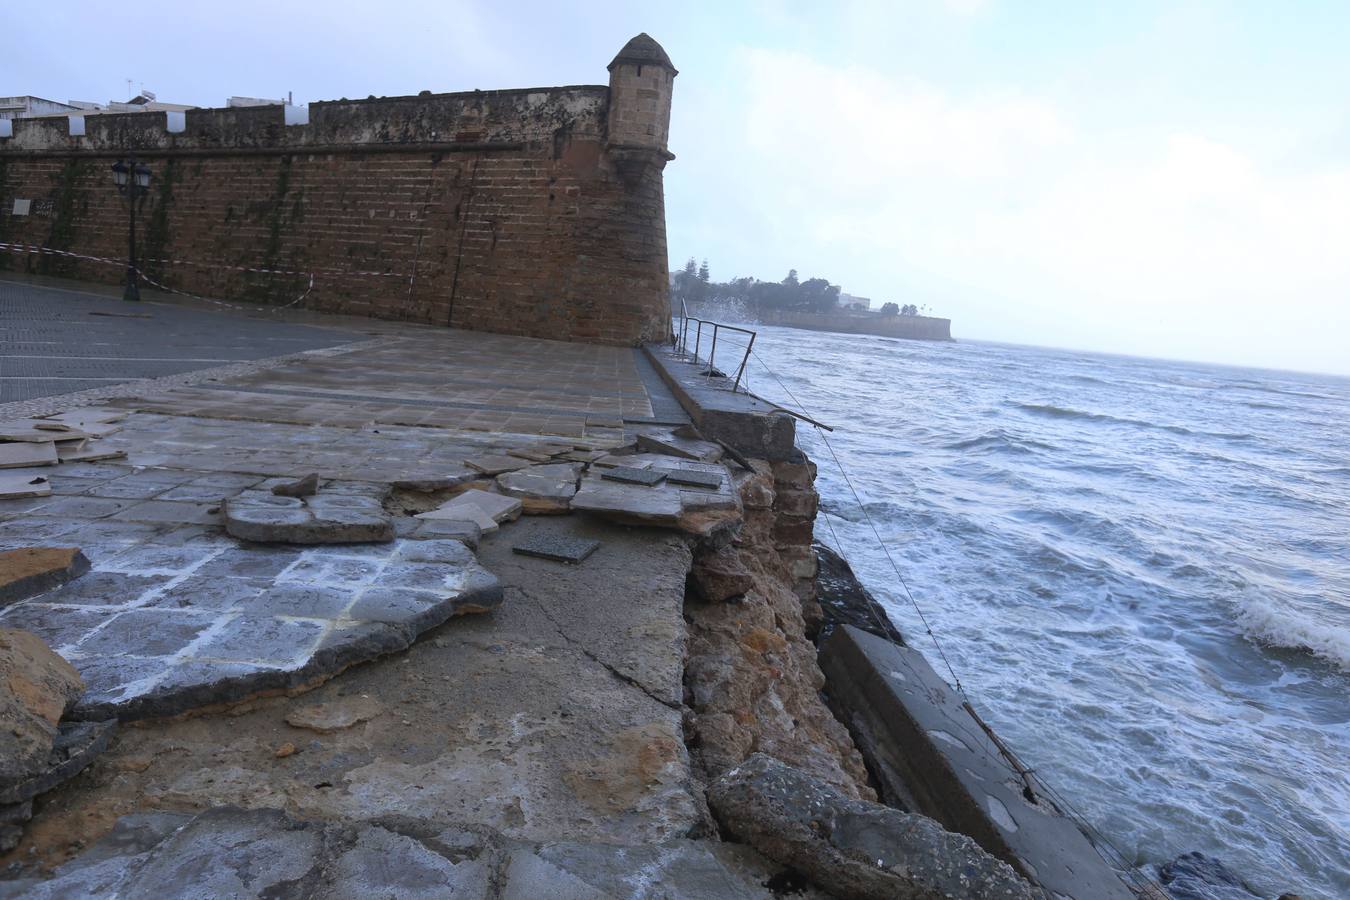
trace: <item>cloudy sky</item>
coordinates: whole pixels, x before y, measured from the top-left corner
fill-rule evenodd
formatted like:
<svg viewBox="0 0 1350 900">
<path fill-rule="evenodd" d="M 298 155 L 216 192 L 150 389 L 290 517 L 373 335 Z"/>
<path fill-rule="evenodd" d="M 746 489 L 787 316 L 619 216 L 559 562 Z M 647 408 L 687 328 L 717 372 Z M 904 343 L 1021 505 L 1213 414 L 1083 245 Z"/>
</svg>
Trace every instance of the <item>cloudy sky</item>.
<svg viewBox="0 0 1350 900">
<path fill-rule="evenodd" d="M 8 41 L 0 66 L 0 91 L 65 99 L 124 99 L 128 78 L 172 101 L 218 106 L 229 94 L 277 96 L 292 90 L 297 100 L 606 81 L 605 65 L 628 37 L 645 30 L 662 42 L 679 69 L 666 193 L 672 265 L 691 255 L 709 259 L 714 277 L 781 278 L 789 268 L 828 278 L 853 294 L 928 306 L 964 337 L 1350 374 L 1350 53 L 1350 6 L 1342 2 L 1036 2 L 1004 0 L 623 3 L 237 0 L 227 5 L 143 0 L 121 13 L 104 4 L 71 1 L 24 7 L 24 41 Z"/>
</svg>

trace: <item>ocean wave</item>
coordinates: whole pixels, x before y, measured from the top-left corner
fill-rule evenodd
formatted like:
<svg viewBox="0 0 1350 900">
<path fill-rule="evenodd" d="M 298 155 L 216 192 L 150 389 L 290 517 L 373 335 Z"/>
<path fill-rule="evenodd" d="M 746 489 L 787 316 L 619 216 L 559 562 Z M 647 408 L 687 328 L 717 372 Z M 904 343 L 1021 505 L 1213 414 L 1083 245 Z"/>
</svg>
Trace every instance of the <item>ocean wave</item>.
<svg viewBox="0 0 1350 900">
<path fill-rule="evenodd" d="M 1214 432 L 1198 431 L 1179 425 L 1153 422 L 1101 413 L 1090 412 L 1051 404 L 1032 404 L 1013 401 L 1010 406 L 1039 415 L 1055 418 L 1077 419 L 1127 425 L 1141 428 L 1162 430 L 1173 434 L 1233 441 L 1245 441 L 1256 440 L 1253 434 L 1242 432 Z"/>
<path fill-rule="evenodd" d="M 1039 451 L 1057 452 L 1059 448 L 1054 445 L 1011 433 L 1003 429 L 996 428 L 978 436 L 950 443 L 944 445 L 944 449 L 959 450 L 992 450 L 1028 454 L 1033 454 Z"/>
<path fill-rule="evenodd" d="M 1238 600 L 1238 623 L 1247 637 L 1255 642 L 1269 646 L 1304 651 L 1329 661 L 1344 671 L 1350 671 L 1350 629 L 1319 621 L 1304 613 L 1287 607 L 1282 608 L 1260 598 Z"/>
</svg>

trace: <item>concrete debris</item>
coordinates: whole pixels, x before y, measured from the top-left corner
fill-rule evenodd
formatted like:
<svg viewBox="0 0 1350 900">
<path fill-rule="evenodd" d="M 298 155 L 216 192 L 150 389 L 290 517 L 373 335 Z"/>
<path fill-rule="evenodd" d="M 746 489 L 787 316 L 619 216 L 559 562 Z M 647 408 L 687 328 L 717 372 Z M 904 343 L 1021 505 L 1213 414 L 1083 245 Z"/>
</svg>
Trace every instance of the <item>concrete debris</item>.
<svg viewBox="0 0 1350 900">
<path fill-rule="evenodd" d="M 41 774 L 47 767 L 61 718 L 82 694 L 85 686 L 76 670 L 35 635 L 26 631 L 0 628 L 0 682 L 6 689 L 0 692 L 0 797 L 10 795 L 22 784 Z"/>
<path fill-rule="evenodd" d="M 55 443 L 12 442 L 0 444 L 0 469 L 36 466 L 56 465 L 59 461 Z"/>
<path fill-rule="evenodd" d="M 318 492 L 319 482 L 318 474 L 312 472 L 295 481 L 273 485 L 270 490 L 273 495 L 286 497 L 301 498 L 313 496 Z"/>
<path fill-rule="evenodd" d="M 432 900 L 450 897 L 471 900 L 626 900 L 636 895 L 693 900 L 720 900 L 730 897 L 770 900 L 783 870 L 747 848 L 711 841 L 675 840 L 635 847 L 569 842 L 540 844 L 506 839 L 492 830 L 419 827 L 392 823 L 305 821 L 275 809 L 243 809 L 226 805 L 194 815 L 166 812 L 136 813 L 119 818 L 111 833 L 81 855 L 59 867 L 50 880 L 28 879 L 0 882 L 0 898 L 23 897 L 39 900 L 79 896 L 172 897 L 185 896 L 248 898 L 290 896 L 329 900 L 357 897 L 391 897 Z M 826 896 L 808 887 L 794 894 L 805 900 L 817 900 Z"/>
<path fill-rule="evenodd" d="M 600 545 L 600 541 L 573 537 L 566 535 L 535 535 L 511 546 L 514 553 L 573 564 L 579 564 L 592 554 Z"/>
<path fill-rule="evenodd" d="M 660 471 L 656 485 L 634 484 L 610 477 L 616 469 L 592 468 L 584 475 L 571 505 L 572 509 L 588 512 L 628 524 L 639 524 L 675 528 L 692 534 L 705 535 L 733 526 L 740 516 L 740 504 L 728 484 L 715 491 L 686 489 L 665 481 L 665 471 Z M 622 458 L 633 462 L 630 468 L 637 472 L 645 472 L 653 460 L 663 458 L 654 454 L 639 454 Z M 703 471 L 726 472 L 720 464 L 701 464 L 690 462 L 685 465 Z"/>
<path fill-rule="evenodd" d="M 16 475 L 0 473 L 0 500 L 36 498 L 51 496 L 51 489 L 50 485 L 45 477 L 35 477 L 30 474 Z"/>
<path fill-rule="evenodd" d="M 524 514 L 529 515 L 552 514 L 562 514 L 569 511 L 571 498 L 575 495 L 577 482 L 582 464 L 566 462 L 535 466 L 497 476 L 497 486 L 503 495 L 517 498 L 521 501 Z"/>
<path fill-rule="evenodd" d="M 55 444 L 60 462 L 95 462 L 126 458 L 126 452 L 120 449 L 104 448 L 98 446 L 98 442 L 82 442 L 64 442 Z"/>
<path fill-rule="evenodd" d="M 555 453 L 549 452 L 542 449 L 528 448 L 517 448 L 506 451 L 506 455 L 520 458 L 535 463 L 546 462 L 552 459 Z"/>
<path fill-rule="evenodd" d="M 1036 893 L 1010 866 L 985 852 L 971 838 L 945 831 L 935 821 L 870 802 L 848 798 L 834 788 L 759 752 L 718 779 L 709 789 L 708 800 L 719 821 L 729 834 L 744 841 L 769 858 L 791 866 L 842 897 L 887 900 L 899 897 L 928 898 L 1036 898 Z"/>
<path fill-rule="evenodd" d="M 28 547 L 0 552 L 0 607 L 33 596 L 61 585 L 89 571 L 91 564 L 78 547 Z"/>
<path fill-rule="evenodd" d="M 248 490 L 224 501 L 223 510 L 225 531 L 238 538 L 259 543 L 324 544 L 392 541 L 394 537 L 392 520 L 384 510 L 380 498 L 374 494 L 328 492 L 305 499 L 275 495 L 269 491 Z"/>
<path fill-rule="evenodd" d="M 701 471 L 682 468 L 664 470 L 668 481 L 674 484 L 711 489 L 717 489 L 725 483 L 725 477 L 722 473 Z"/>
</svg>

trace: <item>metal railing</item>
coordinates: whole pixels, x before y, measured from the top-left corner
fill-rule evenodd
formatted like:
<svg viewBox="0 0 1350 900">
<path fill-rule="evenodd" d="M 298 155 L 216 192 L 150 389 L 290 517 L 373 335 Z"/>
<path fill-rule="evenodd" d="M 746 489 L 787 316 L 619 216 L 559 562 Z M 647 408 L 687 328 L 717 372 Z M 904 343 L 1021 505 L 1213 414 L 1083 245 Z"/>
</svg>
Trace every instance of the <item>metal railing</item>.
<svg viewBox="0 0 1350 900">
<path fill-rule="evenodd" d="M 700 363 L 701 338 L 705 326 L 709 326 L 711 338 L 707 363 L 708 369 L 706 373 L 710 378 L 715 375 L 725 377 L 715 366 L 715 358 L 720 332 L 727 331 L 748 335 L 749 339 L 744 347 L 744 351 L 732 383 L 731 391 L 736 393 L 745 375 L 746 369 L 757 334 L 754 330 L 689 316 L 687 306 L 682 299 L 678 334 L 675 344 L 676 353 L 682 357 L 688 357 L 696 364 Z M 695 343 L 691 353 L 688 344 L 688 331 L 690 323 L 695 323 Z"/>
</svg>

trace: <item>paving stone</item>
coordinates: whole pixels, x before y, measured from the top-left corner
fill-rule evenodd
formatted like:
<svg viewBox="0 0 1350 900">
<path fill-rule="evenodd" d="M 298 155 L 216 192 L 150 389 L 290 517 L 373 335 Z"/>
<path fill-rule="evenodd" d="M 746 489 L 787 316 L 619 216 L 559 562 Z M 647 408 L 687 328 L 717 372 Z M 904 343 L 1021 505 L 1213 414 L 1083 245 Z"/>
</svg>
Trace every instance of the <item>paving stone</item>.
<svg viewBox="0 0 1350 900">
<path fill-rule="evenodd" d="M 235 606 L 243 613 L 249 615 L 291 616 L 295 617 L 333 620 L 342 617 L 351 604 L 357 588 L 322 585 L 273 583 L 250 598 L 241 601 Z"/>
<path fill-rule="evenodd" d="M 512 549 L 514 553 L 574 564 L 579 564 L 592 554 L 600 545 L 600 541 L 562 535 L 536 534 L 519 543 L 513 544 Z"/>
<path fill-rule="evenodd" d="M 116 479 L 92 486 L 85 493 L 89 496 L 132 499 L 149 499 L 183 483 L 189 477 L 183 472 L 149 469 L 128 474 Z"/>
<path fill-rule="evenodd" d="M 466 466 L 484 475 L 493 476 L 523 468 L 531 464 L 528 460 L 506 455 L 487 455 L 462 460 Z"/>
<path fill-rule="evenodd" d="M 694 534 L 707 535 L 736 521 L 740 514 L 739 501 L 727 483 L 715 490 L 687 490 L 671 483 L 659 483 L 653 486 L 631 484 L 609 477 L 614 469 L 591 469 L 584 476 L 571 504 L 572 510 L 587 512 L 628 524 L 642 524 L 673 528 Z M 632 457 L 640 464 L 656 454 L 643 454 Z M 690 462 L 684 468 L 699 468 L 700 464 Z M 665 471 L 651 470 L 664 479 Z M 721 468 L 710 464 L 708 468 Z"/>
<path fill-rule="evenodd" d="M 246 540 L 267 543 L 313 544 L 392 541 L 394 536 L 392 522 L 379 501 L 367 496 L 346 495 L 341 498 L 326 498 L 321 494 L 303 501 L 293 498 L 277 497 L 261 490 L 250 490 L 225 501 L 223 505 L 225 529 L 233 536 Z"/>
<path fill-rule="evenodd" d="M 42 508 L 42 515 L 70 519 L 93 519 L 106 517 L 121 511 L 136 502 L 132 500 L 76 496 L 57 499 Z M 0 490 L 2 490 L 4 476 L 0 474 Z"/>
<path fill-rule="evenodd" d="M 666 477 L 665 472 L 660 470 L 625 466 L 616 466 L 602 473 L 603 479 L 637 485 L 654 486 L 662 482 Z"/>
<path fill-rule="evenodd" d="M 0 499 L 16 499 L 37 498 L 50 496 L 52 492 L 49 481 L 44 477 L 36 477 L 29 475 L 16 476 L 0 473 Z"/>
<path fill-rule="evenodd" d="M 575 493 L 581 465 L 576 463 L 555 463 L 546 465 L 538 465 L 525 469 L 499 475 L 496 480 L 498 488 L 503 494 L 520 499 L 524 514 L 559 514 L 568 512 L 571 498 Z"/>
<path fill-rule="evenodd" d="M 193 503 L 164 500 L 149 500 L 131 506 L 116 514 L 117 518 L 129 521 L 153 523 L 207 524 L 219 521 L 220 515 L 221 503 Z"/>
<path fill-rule="evenodd" d="M 26 601 L 7 607 L 0 618 L 0 627 L 29 631 L 56 650 L 61 650 L 81 640 L 108 618 L 106 612 L 92 608 L 82 609 L 56 608 L 30 601 Z"/>
<path fill-rule="evenodd" d="M 0 444 L 0 469 L 34 466 L 43 466 L 56 465 L 59 461 L 57 451 L 53 443 L 14 442 Z"/>
<path fill-rule="evenodd" d="M 97 441 L 76 443 L 72 442 L 64 442 L 56 444 L 58 457 L 62 463 L 87 462 L 94 462 L 125 459 L 127 455 L 124 450 L 101 446 Z"/>
<path fill-rule="evenodd" d="M 526 447 L 507 450 L 506 455 L 516 457 L 535 463 L 544 462 L 553 459 L 553 453 L 538 449 Z"/>
<path fill-rule="evenodd" d="M 686 469 L 665 470 L 668 481 L 675 484 L 715 489 L 721 487 L 724 481 L 723 474 Z"/>
<path fill-rule="evenodd" d="M 120 613 L 107 620 L 103 626 L 76 645 L 75 650 L 81 654 L 109 656 L 132 649 L 140 656 L 168 656 L 176 653 L 190 644 L 216 620 L 210 613 L 160 608 L 152 609 L 136 609 Z"/>
<path fill-rule="evenodd" d="M 518 518 L 523 508 L 521 500 L 499 494 L 474 489 L 470 489 L 459 494 L 436 509 L 419 515 L 418 518 L 433 519 L 464 519 L 477 522 L 482 526 L 485 517 L 495 524 Z M 491 529 L 484 528 L 485 533 Z"/>
<path fill-rule="evenodd" d="M 140 601 L 145 594 L 163 585 L 170 580 L 169 576 L 161 574 L 129 574 L 114 572 L 94 571 L 82 577 L 35 597 L 32 602 L 55 605 L 111 607 L 132 605 Z"/>
<path fill-rule="evenodd" d="M 722 458 L 723 451 L 720 445 L 704 440 L 678 435 L 674 429 L 668 430 L 648 430 L 639 432 L 636 439 L 638 447 L 642 450 L 704 462 L 716 462 Z"/>
<path fill-rule="evenodd" d="M 217 503 L 259 483 L 262 479 L 256 476 L 221 473 L 199 477 L 178 485 L 160 494 L 158 499 L 169 501 L 181 501 L 207 503 Z"/>
<path fill-rule="evenodd" d="M 457 540 L 470 549 L 477 549 L 483 530 L 476 522 L 464 520 L 448 519 L 424 519 L 416 522 L 415 529 L 409 535 L 418 538 L 439 539 L 443 538 Z M 497 528 L 494 520 L 491 527 Z M 426 543 L 429 541 L 419 541 L 419 543 Z"/>
<path fill-rule="evenodd" d="M 90 562 L 78 547 L 29 547 L 0 552 L 0 607 L 47 591 L 89 572 Z"/>
<path fill-rule="evenodd" d="M 0 441 L 48 442 L 86 439 L 90 437 L 88 433 L 59 422 L 26 419 L 0 423 Z"/>
</svg>

